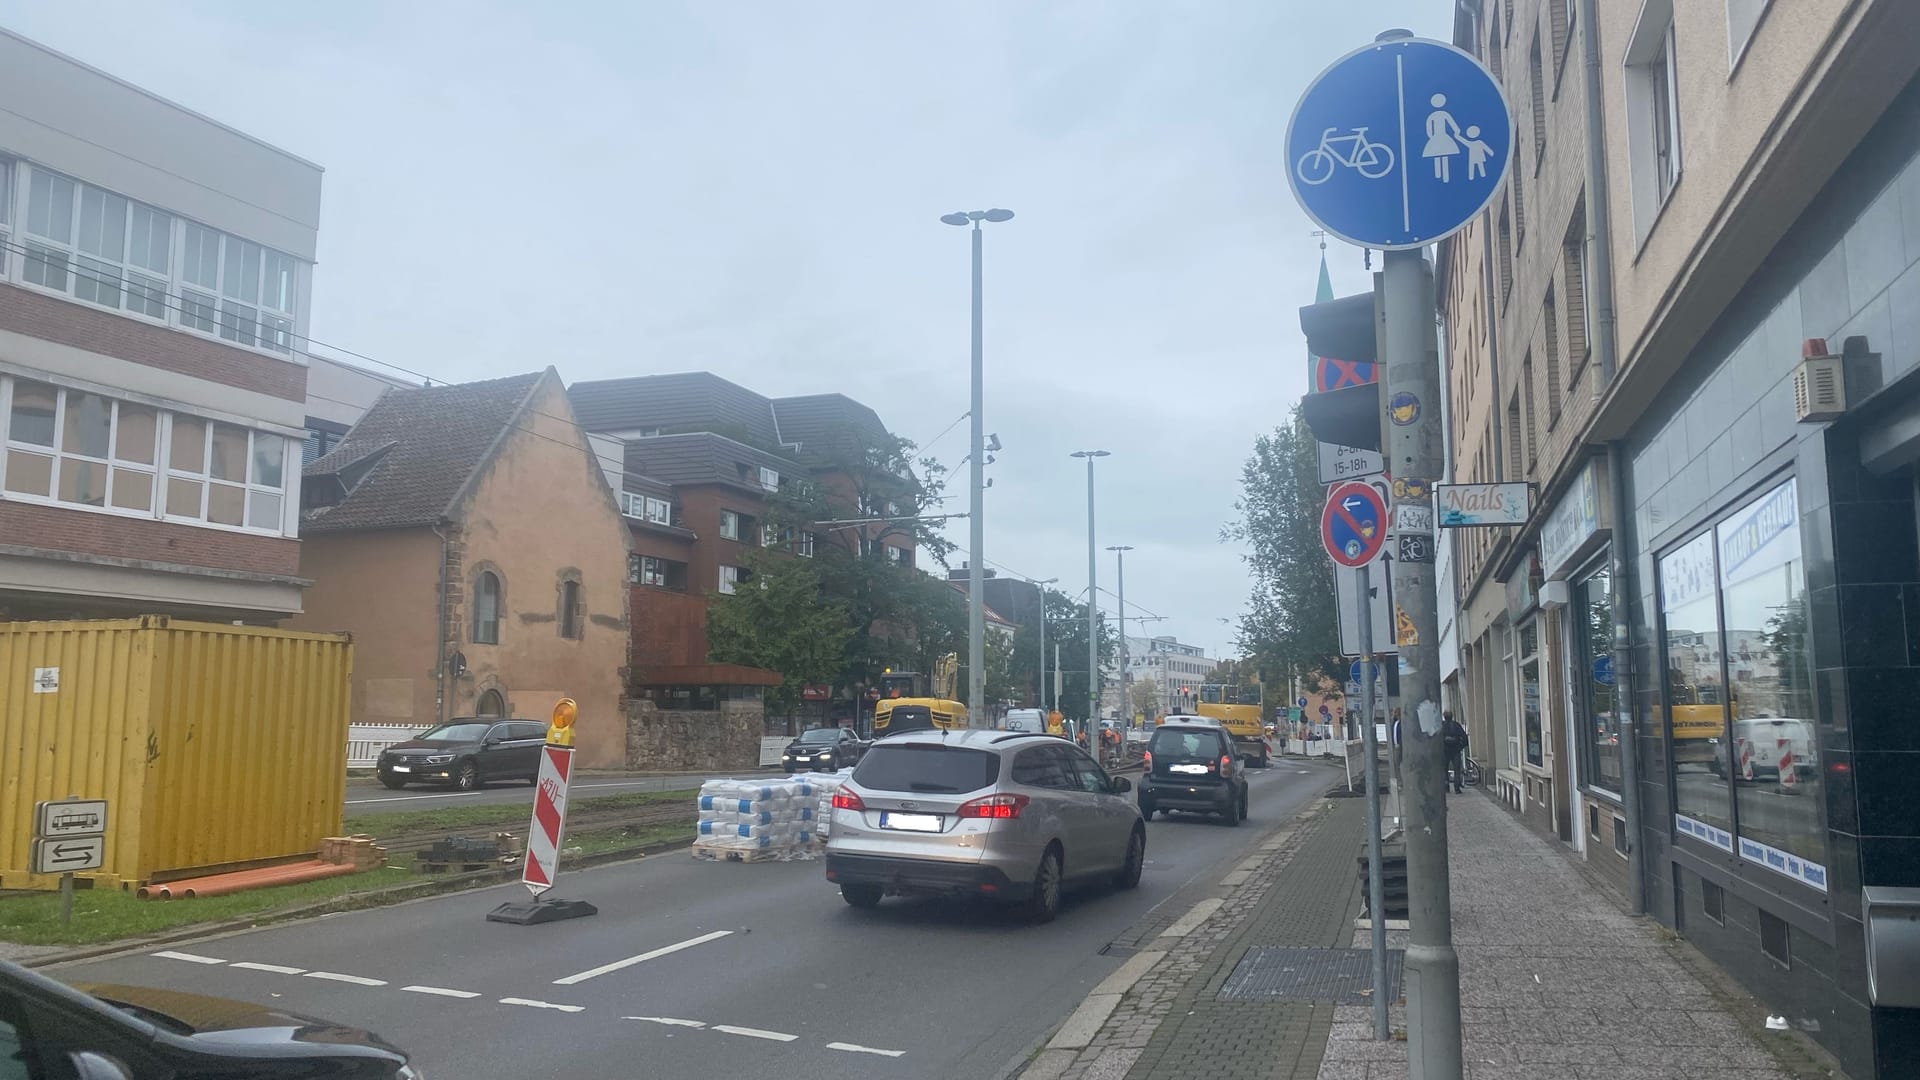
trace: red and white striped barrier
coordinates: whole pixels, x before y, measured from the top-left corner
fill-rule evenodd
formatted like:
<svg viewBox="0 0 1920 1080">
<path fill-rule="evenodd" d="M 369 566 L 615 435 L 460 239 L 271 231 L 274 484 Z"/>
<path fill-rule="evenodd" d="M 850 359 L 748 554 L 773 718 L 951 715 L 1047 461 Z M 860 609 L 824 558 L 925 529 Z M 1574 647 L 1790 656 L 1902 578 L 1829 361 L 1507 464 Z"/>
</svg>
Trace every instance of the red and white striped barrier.
<svg viewBox="0 0 1920 1080">
<path fill-rule="evenodd" d="M 1781 738 L 1777 744 L 1777 764 L 1779 783 L 1783 788 L 1791 789 L 1797 786 L 1797 767 L 1794 760 L 1790 739 Z"/>
<path fill-rule="evenodd" d="M 1742 779 L 1752 782 L 1755 778 L 1752 762 L 1752 754 L 1753 748 L 1751 742 L 1744 738 L 1736 740 L 1739 758 L 1738 764 Z"/>
<path fill-rule="evenodd" d="M 537 896 L 551 888 L 556 874 L 564 825 L 573 747 L 548 744 L 543 746 L 534 807 L 528 836 L 522 882 Z"/>
</svg>

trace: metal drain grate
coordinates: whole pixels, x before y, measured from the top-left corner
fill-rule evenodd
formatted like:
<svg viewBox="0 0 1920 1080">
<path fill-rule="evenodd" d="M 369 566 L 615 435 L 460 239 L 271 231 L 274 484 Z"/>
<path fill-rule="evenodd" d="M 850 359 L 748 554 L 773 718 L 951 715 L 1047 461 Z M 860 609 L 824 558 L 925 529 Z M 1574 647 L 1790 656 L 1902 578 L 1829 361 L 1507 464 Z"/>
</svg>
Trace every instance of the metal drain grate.
<svg viewBox="0 0 1920 1080">
<path fill-rule="evenodd" d="M 1371 951 L 1363 949 L 1307 948 L 1265 946 L 1250 948 L 1223 985 L 1216 999 L 1222 1001 L 1295 1001 L 1358 1005 L 1370 1003 L 1371 996 L 1363 993 L 1371 987 Z M 1400 998 L 1403 950 L 1387 950 L 1387 982 L 1390 1001 Z"/>
</svg>

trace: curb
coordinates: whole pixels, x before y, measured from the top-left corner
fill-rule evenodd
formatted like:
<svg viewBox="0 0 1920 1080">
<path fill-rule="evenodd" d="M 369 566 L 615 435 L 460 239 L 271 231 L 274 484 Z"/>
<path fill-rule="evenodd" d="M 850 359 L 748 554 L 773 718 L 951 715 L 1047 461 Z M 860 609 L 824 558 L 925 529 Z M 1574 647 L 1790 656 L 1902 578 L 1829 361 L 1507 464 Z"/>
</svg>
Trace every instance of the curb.
<svg viewBox="0 0 1920 1080">
<path fill-rule="evenodd" d="M 433 878 L 342 895 L 326 901 L 262 912 L 251 916 L 215 922 L 193 924 L 172 931 L 33 956 L 16 962 L 21 966 L 37 969 L 84 961 L 155 946 L 179 944 L 280 923 L 298 921 L 331 914 L 396 905 L 405 902 L 485 888 L 518 880 L 519 867 L 504 866 L 500 868 L 437 876 Z M 572 863 L 570 869 L 586 869 L 640 858 L 690 846 L 695 837 L 689 837 L 579 856 Z"/>
</svg>

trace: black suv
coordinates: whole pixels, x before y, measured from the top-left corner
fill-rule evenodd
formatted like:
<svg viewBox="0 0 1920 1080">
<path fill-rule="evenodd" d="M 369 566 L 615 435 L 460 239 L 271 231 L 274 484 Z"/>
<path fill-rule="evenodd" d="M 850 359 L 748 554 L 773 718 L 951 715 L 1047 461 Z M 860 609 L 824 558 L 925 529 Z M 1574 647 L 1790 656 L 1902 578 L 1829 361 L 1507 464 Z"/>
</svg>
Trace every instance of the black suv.
<svg viewBox="0 0 1920 1080">
<path fill-rule="evenodd" d="M 411 782 L 449 783 L 462 790 L 476 790 L 491 781 L 516 779 L 537 782 L 541 751 L 546 739 L 546 726 L 532 720 L 481 718 L 458 718 L 389 747 L 378 756 L 377 769 L 380 781 L 389 788 L 399 790 Z"/>
<path fill-rule="evenodd" d="M 1217 814 L 1227 825 L 1237 825 L 1247 816 L 1248 786 L 1238 762 L 1230 734 L 1220 727 L 1195 724 L 1166 723 L 1156 729 L 1149 744 L 1138 799 L 1142 815 L 1150 820 L 1155 812 L 1188 811 Z"/>
<path fill-rule="evenodd" d="M 811 771 L 836 771 L 858 763 L 869 744 L 850 728 L 824 727 L 806 730 L 783 750 L 782 765 L 790 774 Z"/>
</svg>

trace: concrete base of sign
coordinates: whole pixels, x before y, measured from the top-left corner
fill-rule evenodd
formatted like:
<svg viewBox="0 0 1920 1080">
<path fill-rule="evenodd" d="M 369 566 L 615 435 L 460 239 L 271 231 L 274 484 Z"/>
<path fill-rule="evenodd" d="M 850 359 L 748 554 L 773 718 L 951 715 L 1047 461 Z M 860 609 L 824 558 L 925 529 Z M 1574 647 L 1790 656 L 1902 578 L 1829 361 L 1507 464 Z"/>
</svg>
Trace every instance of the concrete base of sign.
<svg viewBox="0 0 1920 1080">
<path fill-rule="evenodd" d="M 525 901 L 510 901 L 502 904 L 486 915 L 486 920 L 521 925 L 534 925 L 574 918 L 596 915 L 598 911 L 594 905 L 584 901 L 544 898 Z"/>
</svg>

